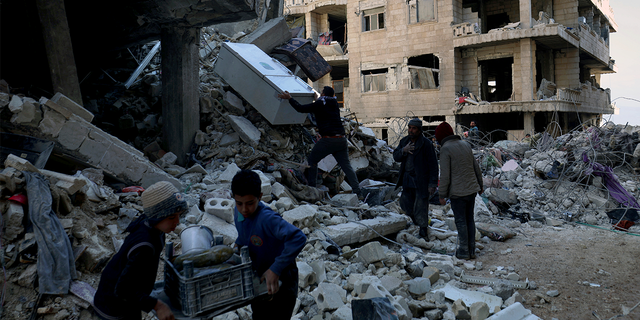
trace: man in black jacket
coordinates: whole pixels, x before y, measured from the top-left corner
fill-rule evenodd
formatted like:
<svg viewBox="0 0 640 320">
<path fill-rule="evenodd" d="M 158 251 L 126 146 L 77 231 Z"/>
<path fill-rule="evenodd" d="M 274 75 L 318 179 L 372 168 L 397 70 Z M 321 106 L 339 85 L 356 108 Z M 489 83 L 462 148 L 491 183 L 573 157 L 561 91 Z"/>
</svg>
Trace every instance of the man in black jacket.
<svg viewBox="0 0 640 320">
<path fill-rule="evenodd" d="M 322 138 L 314 146 L 308 158 L 309 167 L 307 179 L 310 186 L 315 187 L 316 183 L 318 167 L 317 169 L 317 163 L 330 154 L 332 154 L 344 172 L 348 183 L 351 187 L 354 193 L 360 196 L 361 193 L 357 177 L 350 163 L 348 152 L 348 146 L 344 128 L 340 116 L 340 111 L 335 97 L 333 88 L 325 86 L 320 97 L 314 103 L 302 105 L 293 98 L 288 91 L 278 95 L 279 98 L 288 100 L 291 106 L 297 111 L 301 113 L 313 113 L 316 119 L 317 127 Z"/>
<path fill-rule="evenodd" d="M 398 182 L 396 187 L 403 186 L 400 202 L 401 207 L 405 212 L 420 228 L 420 235 L 428 241 L 428 233 L 429 219 L 428 214 L 429 198 L 435 191 L 438 181 L 438 167 L 436 155 L 433 145 L 422 133 L 422 120 L 415 118 L 409 121 L 408 128 L 408 136 L 402 139 L 393 154 L 394 160 L 401 163 Z"/>
</svg>

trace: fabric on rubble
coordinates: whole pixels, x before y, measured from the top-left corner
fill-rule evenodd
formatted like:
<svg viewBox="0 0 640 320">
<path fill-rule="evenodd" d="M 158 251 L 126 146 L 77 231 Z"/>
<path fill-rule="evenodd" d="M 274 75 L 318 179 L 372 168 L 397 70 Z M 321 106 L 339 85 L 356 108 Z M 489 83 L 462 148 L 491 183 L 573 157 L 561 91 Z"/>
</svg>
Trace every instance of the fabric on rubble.
<svg viewBox="0 0 640 320">
<path fill-rule="evenodd" d="M 33 225 L 34 234 L 38 245 L 37 269 L 39 278 L 39 294 L 68 294 L 71 281 L 77 278 L 73 250 L 64 228 L 52 208 L 52 198 L 48 182 L 45 177 L 38 173 L 23 171 L 26 181 L 26 187 L 29 206 L 29 218 Z"/>
<path fill-rule="evenodd" d="M 585 170 L 585 175 L 593 174 L 594 175 L 603 177 L 603 181 L 605 186 L 613 198 L 625 207 L 640 209 L 640 205 L 632 194 L 629 193 L 620 183 L 617 176 L 613 171 L 611 167 L 608 167 L 594 161 L 591 161 L 585 152 L 583 155 L 583 161 L 591 166 Z"/>
</svg>

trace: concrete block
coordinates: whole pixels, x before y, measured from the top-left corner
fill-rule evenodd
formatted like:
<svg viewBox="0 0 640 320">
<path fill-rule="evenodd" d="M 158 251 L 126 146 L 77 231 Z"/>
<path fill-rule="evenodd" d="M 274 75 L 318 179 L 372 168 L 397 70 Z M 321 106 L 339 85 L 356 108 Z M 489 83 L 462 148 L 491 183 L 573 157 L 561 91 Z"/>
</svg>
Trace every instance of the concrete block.
<svg viewBox="0 0 640 320">
<path fill-rule="evenodd" d="M 55 181 L 55 185 L 60 188 L 66 191 L 70 195 L 72 195 L 83 188 L 86 184 L 86 180 L 76 177 L 52 171 L 41 169 L 40 172 L 47 177 L 48 177 L 51 182 Z"/>
<path fill-rule="evenodd" d="M 336 284 L 324 282 L 319 284 L 317 288 L 310 293 L 315 298 L 319 311 L 323 312 L 336 310 L 346 304 L 346 291 Z"/>
<path fill-rule="evenodd" d="M 300 288 L 306 288 L 309 286 L 317 283 L 316 275 L 313 269 L 310 265 L 305 262 L 296 262 L 298 270 L 298 282 Z"/>
<path fill-rule="evenodd" d="M 222 198 L 210 198 L 206 200 L 204 207 L 205 212 L 216 216 L 224 220 L 229 223 L 234 223 L 234 216 L 235 201 L 230 199 Z"/>
<path fill-rule="evenodd" d="M 98 165 L 102 168 L 118 176 L 123 177 L 133 182 L 138 182 L 142 180 L 144 176 L 148 175 L 151 171 L 152 168 L 158 169 L 145 159 L 135 155 L 128 146 L 124 148 L 117 144 L 112 144 L 109 148 Z M 167 179 L 170 177 L 175 181 L 176 179 L 163 172 L 163 177 Z M 179 181 L 177 185 L 181 185 Z M 180 186 L 179 190 L 183 190 Z"/>
<path fill-rule="evenodd" d="M 431 289 L 431 283 L 429 279 L 427 278 L 417 277 L 417 278 L 405 281 L 404 282 L 408 287 L 408 291 L 413 295 L 417 296 L 422 295 L 430 291 Z"/>
<path fill-rule="evenodd" d="M 16 203 L 12 201 L 9 201 L 9 207 L 3 218 L 5 230 L 4 231 L 3 238 L 9 243 L 16 239 L 24 230 L 22 222 L 24 217 L 24 210 L 21 204 Z M 0 228 L 4 227 L 0 225 Z"/>
<path fill-rule="evenodd" d="M 288 193 L 287 195 L 286 188 L 281 183 L 277 182 L 275 182 L 272 186 L 272 194 L 278 199 L 280 199 L 284 197 L 288 198 Z"/>
<path fill-rule="evenodd" d="M 278 17 L 268 21 L 246 36 L 240 41 L 243 43 L 247 43 L 254 44 L 266 53 L 270 53 L 274 48 L 288 41 L 291 37 L 291 33 L 285 21 L 284 17 Z"/>
<path fill-rule="evenodd" d="M 238 237 L 237 231 L 234 225 L 226 222 L 226 221 L 213 215 L 204 212 L 199 224 L 208 227 L 212 230 L 214 235 L 223 235 L 223 244 L 228 245 L 232 245 Z"/>
<path fill-rule="evenodd" d="M 60 131 L 66 120 L 66 118 L 61 114 L 47 107 L 43 107 L 44 115 L 38 126 L 38 130 L 42 133 L 50 136 L 54 138 L 58 137 Z"/>
<path fill-rule="evenodd" d="M 27 160 L 19 157 L 13 154 L 9 154 L 4 162 L 5 168 L 11 167 L 20 171 L 39 172 L 39 170 L 32 164 Z"/>
<path fill-rule="evenodd" d="M 99 236 L 95 234 L 84 238 L 81 240 L 81 244 L 88 246 L 84 253 L 80 256 L 79 261 L 83 263 L 87 270 L 93 270 L 96 266 L 105 262 L 112 257 L 114 253 L 104 242 Z"/>
<path fill-rule="evenodd" d="M 204 213 L 199 209 L 198 205 L 193 205 L 190 209 L 188 213 L 185 218 L 186 221 L 191 224 L 198 224 L 198 223 L 201 219 Z"/>
<path fill-rule="evenodd" d="M 493 294 L 505 300 L 512 296 L 515 290 L 513 285 L 510 281 L 502 279 L 495 281 L 492 286 L 493 290 Z"/>
<path fill-rule="evenodd" d="M 366 244 L 360 248 L 358 252 L 358 256 L 361 262 L 365 263 L 365 266 L 375 262 L 384 260 L 387 257 L 382 246 L 378 241 L 374 241 Z"/>
<path fill-rule="evenodd" d="M 489 320 L 539 320 L 542 319 L 532 314 L 530 310 L 524 308 L 524 306 L 520 303 L 516 303 L 496 313 L 492 316 L 486 319 Z"/>
<path fill-rule="evenodd" d="M 234 132 L 235 133 L 228 134 L 223 136 L 220 141 L 219 146 L 222 147 L 226 147 L 232 145 L 234 145 L 240 142 L 240 137 L 238 133 Z"/>
<path fill-rule="evenodd" d="M 474 302 L 469 308 L 469 312 L 472 320 L 484 320 L 488 318 L 490 314 L 490 312 L 489 308 L 487 304 L 483 302 Z"/>
<path fill-rule="evenodd" d="M 354 288 L 356 296 L 363 298 L 366 293 L 371 286 L 383 286 L 379 278 L 375 276 L 367 276 L 361 275 L 359 276 L 354 276 L 353 279 L 357 281 L 354 284 Z M 351 274 L 349 279 L 351 282 Z"/>
<path fill-rule="evenodd" d="M 235 132 L 237 132 L 242 140 L 246 143 L 250 145 L 256 147 L 260 139 L 261 135 L 260 131 L 247 119 L 243 117 L 231 115 L 228 115 L 229 122 Z"/>
<path fill-rule="evenodd" d="M 177 156 L 172 152 L 167 152 L 159 159 L 155 162 L 155 164 L 162 168 L 165 168 L 171 165 L 174 165 L 177 160 Z"/>
<path fill-rule="evenodd" d="M 75 120 L 72 119 L 66 122 L 65 122 L 60 131 L 57 139 L 60 144 L 66 149 L 71 150 L 77 150 L 81 145 L 86 138 L 89 132 L 89 128 L 85 125 Z"/>
<path fill-rule="evenodd" d="M 94 115 L 79 104 L 70 99 L 58 91 L 51 99 L 54 102 L 68 110 L 84 119 L 89 122 L 93 121 Z"/>
<path fill-rule="evenodd" d="M 253 170 L 253 172 L 257 173 L 259 176 L 261 180 L 261 192 L 264 196 L 262 197 L 271 196 L 272 191 L 271 182 L 269 178 L 261 171 L 259 170 Z"/>
<path fill-rule="evenodd" d="M 278 210 L 282 210 L 286 211 L 290 210 L 294 208 L 294 204 L 291 198 L 285 197 L 283 197 L 277 200 L 275 205 Z"/>
<path fill-rule="evenodd" d="M 396 290 L 403 286 L 403 281 L 398 278 L 393 276 L 385 275 L 380 280 L 383 286 L 393 295 L 395 295 Z"/>
<path fill-rule="evenodd" d="M 352 311 L 348 304 L 339 308 L 335 311 L 332 314 L 330 320 L 353 320 L 352 313 Z"/>
<path fill-rule="evenodd" d="M 364 242 L 372 239 L 380 237 L 380 235 L 386 235 L 398 232 L 406 228 L 408 218 L 404 215 L 389 213 L 389 215 L 385 217 L 377 217 L 373 219 L 362 220 L 358 223 L 351 222 L 338 225 L 329 226 L 323 231 L 340 246 Z"/>
<path fill-rule="evenodd" d="M 234 176 L 241 170 L 235 163 L 230 163 L 227 167 L 219 177 L 218 180 L 221 182 L 231 182 Z"/>
<path fill-rule="evenodd" d="M 336 205 L 339 206 L 343 206 L 354 207 L 358 205 L 359 203 L 358 196 L 355 194 L 338 194 L 331 198 L 331 202 Z"/>
<path fill-rule="evenodd" d="M 461 299 L 457 299 L 453 304 L 451 308 L 453 313 L 454 313 L 456 319 L 471 319 L 471 316 L 469 312 L 465 303 Z"/>
<path fill-rule="evenodd" d="M 506 300 L 504 304 L 507 306 L 509 306 L 517 302 L 522 303 L 524 303 L 524 299 L 516 290 L 513 295 Z"/>
<path fill-rule="evenodd" d="M 23 99 L 19 96 L 17 95 L 13 95 L 8 105 L 10 111 L 15 114 L 21 112 L 22 110 L 23 103 Z"/>
<path fill-rule="evenodd" d="M 245 110 L 242 100 L 230 91 L 226 91 L 224 95 L 224 100 L 223 104 L 231 114 L 240 115 L 244 114 Z"/>
<path fill-rule="evenodd" d="M 15 112 L 12 110 L 14 114 L 10 120 L 10 122 L 16 124 L 20 125 L 24 125 L 37 126 L 39 121 L 42 117 L 39 111 L 31 100 L 33 99 L 24 99 L 19 111 Z"/>
<path fill-rule="evenodd" d="M 411 320 L 413 315 L 411 310 L 408 305 L 406 301 L 406 298 L 401 296 L 394 296 L 392 301 L 391 299 L 392 304 L 396 309 L 399 320 Z"/>
<path fill-rule="evenodd" d="M 282 214 L 283 218 L 288 222 L 300 229 L 311 226 L 316 217 L 317 213 L 317 209 L 310 205 L 303 205 L 298 207 L 291 210 L 287 211 Z"/>
<path fill-rule="evenodd" d="M 147 169 L 143 174 L 142 178 L 138 182 L 143 188 L 147 188 L 157 182 L 162 181 L 167 181 L 173 184 L 179 190 L 184 190 L 184 188 L 180 180 L 179 180 L 174 177 L 169 175 L 165 172 L 158 168 L 150 165 Z"/>
<path fill-rule="evenodd" d="M 424 267 L 422 277 L 425 278 L 429 279 L 432 285 L 436 283 L 439 279 L 440 277 L 439 273 L 439 269 L 435 267 Z"/>
<path fill-rule="evenodd" d="M 324 282 L 327 278 L 325 264 L 325 262 L 321 260 L 315 260 L 310 263 L 310 265 L 313 269 L 316 275 L 316 279 L 317 283 L 319 283 Z"/>
</svg>

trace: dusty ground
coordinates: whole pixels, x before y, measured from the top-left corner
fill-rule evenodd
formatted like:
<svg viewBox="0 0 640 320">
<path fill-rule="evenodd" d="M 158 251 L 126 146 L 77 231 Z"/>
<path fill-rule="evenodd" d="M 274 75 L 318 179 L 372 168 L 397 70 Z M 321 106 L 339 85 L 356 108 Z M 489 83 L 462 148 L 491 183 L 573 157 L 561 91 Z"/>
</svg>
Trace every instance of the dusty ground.
<svg viewBox="0 0 640 320">
<path fill-rule="evenodd" d="M 495 277 L 490 270 L 492 266 L 513 267 L 523 280 L 527 278 L 536 282 L 538 290 L 518 290 L 526 300 L 525 306 L 542 319 L 598 319 L 591 313 L 595 310 L 603 320 L 622 313 L 621 306 L 632 307 L 640 301 L 640 266 L 637 261 L 640 256 L 640 237 L 607 231 L 579 225 L 566 224 L 559 228 L 546 227 L 541 228 L 521 227 L 517 236 L 504 242 L 491 241 L 476 259 L 484 264 L 482 270 L 466 271 L 469 275 L 489 277 Z M 536 294 L 546 295 L 547 290 L 558 290 L 561 294 L 554 298 L 546 297 L 547 303 L 542 303 Z M 640 306 L 628 315 L 617 319 L 640 319 Z M 583 284 L 584 281 L 601 286 L 597 287 Z M 512 249 L 511 253 L 506 253 L 507 249 Z"/>
</svg>

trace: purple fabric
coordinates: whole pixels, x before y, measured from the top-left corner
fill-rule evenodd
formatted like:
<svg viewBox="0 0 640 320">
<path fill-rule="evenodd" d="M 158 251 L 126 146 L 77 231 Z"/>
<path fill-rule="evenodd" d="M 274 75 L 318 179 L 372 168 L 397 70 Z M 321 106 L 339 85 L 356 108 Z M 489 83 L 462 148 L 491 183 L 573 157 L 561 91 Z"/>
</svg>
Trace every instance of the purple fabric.
<svg viewBox="0 0 640 320">
<path fill-rule="evenodd" d="M 583 161 L 590 164 L 592 166 L 584 171 L 586 175 L 592 174 L 603 177 L 604 185 L 615 200 L 626 207 L 640 209 L 640 205 L 637 201 L 634 196 L 629 193 L 620 183 L 617 176 L 613 172 L 611 168 L 590 160 L 585 152 L 583 154 Z"/>
</svg>

